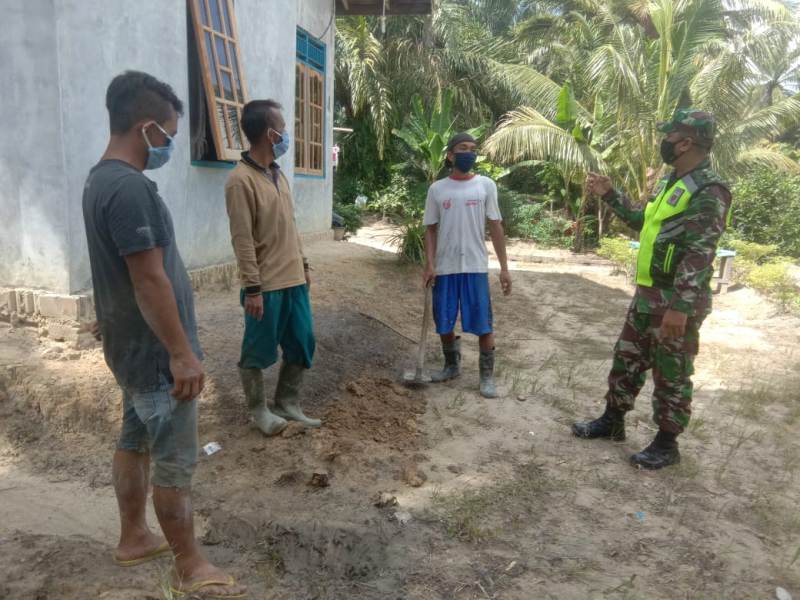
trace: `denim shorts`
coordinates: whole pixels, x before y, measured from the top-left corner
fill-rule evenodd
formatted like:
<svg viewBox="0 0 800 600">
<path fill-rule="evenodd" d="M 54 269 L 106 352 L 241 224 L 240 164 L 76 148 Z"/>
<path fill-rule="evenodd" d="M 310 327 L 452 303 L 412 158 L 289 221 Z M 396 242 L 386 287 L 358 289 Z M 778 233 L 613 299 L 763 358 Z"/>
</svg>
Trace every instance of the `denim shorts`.
<svg viewBox="0 0 800 600">
<path fill-rule="evenodd" d="M 197 401 L 179 402 L 170 393 L 171 385 L 165 384 L 161 390 L 143 393 L 123 390 L 123 420 L 121 434 L 117 445 L 118 449 L 143 453 L 149 452 L 154 465 L 151 480 L 153 485 L 161 487 L 178 488 L 189 487 L 198 460 Z"/>
</svg>

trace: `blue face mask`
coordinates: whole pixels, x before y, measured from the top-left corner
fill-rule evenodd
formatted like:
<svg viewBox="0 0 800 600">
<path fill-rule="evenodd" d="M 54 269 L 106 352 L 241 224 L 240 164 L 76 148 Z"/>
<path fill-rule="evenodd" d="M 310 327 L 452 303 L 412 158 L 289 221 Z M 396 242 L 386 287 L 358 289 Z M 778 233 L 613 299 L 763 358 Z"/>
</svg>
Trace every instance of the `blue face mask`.
<svg viewBox="0 0 800 600">
<path fill-rule="evenodd" d="M 273 143 L 273 151 L 275 159 L 277 159 L 284 155 L 288 151 L 290 140 L 289 135 L 287 131 L 285 131 L 281 134 L 281 140 L 277 143 Z M 274 133 L 278 133 L 277 131 Z"/>
<path fill-rule="evenodd" d="M 166 146 L 154 147 L 151 145 L 146 132 L 147 125 L 142 128 L 142 134 L 148 146 L 148 158 L 145 166 L 145 170 L 150 170 L 159 168 L 168 162 L 174 147 L 174 138 L 168 135 L 166 131 L 161 126 L 156 123 L 152 123 L 163 133 L 166 138 L 167 142 Z"/>
<path fill-rule="evenodd" d="M 454 165 L 460 172 L 465 173 L 470 172 L 476 161 L 478 155 L 474 152 L 460 152 L 454 154 Z"/>
</svg>

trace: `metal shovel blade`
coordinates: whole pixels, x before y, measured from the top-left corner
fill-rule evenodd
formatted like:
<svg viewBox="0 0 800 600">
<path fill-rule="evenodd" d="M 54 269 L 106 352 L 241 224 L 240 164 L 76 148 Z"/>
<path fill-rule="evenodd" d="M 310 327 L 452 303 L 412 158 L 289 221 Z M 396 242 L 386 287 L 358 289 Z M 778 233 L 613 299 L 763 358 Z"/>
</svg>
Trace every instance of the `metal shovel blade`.
<svg viewBox="0 0 800 600">
<path fill-rule="evenodd" d="M 418 370 L 408 370 L 403 373 L 402 379 L 404 383 L 411 384 L 426 384 L 431 383 L 432 380 L 429 372 Z"/>
</svg>

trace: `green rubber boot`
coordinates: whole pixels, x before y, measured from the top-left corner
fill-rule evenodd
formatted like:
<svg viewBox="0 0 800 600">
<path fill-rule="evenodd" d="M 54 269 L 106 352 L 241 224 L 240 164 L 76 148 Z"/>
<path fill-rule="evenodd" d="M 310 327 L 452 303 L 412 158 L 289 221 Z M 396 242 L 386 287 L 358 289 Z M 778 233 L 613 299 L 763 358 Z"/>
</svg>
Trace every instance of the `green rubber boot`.
<svg viewBox="0 0 800 600">
<path fill-rule="evenodd" d="M 285 419 L 296 421 L 310 428 L 317 428 L 321 426 L 321 420 L 307 417 L 303 412 L 298 403 L 300 385 L 306 368 L 301 365 L 295 365 L 284 362 L 281 366 L 275 397 L 274 413 Z"/>
<path fill-rule="evenodd" d="M 493 376 L 495 359 L 494 354 L 494 350 L 488 351 L 481 351 L 479 358 L 480 384 L 480 394 L 485 398 L 497 398 L 497 392 Z"/>
<path fill-rule="evenodd" d="M 239 371 L 251 419 L 254 425 L 266 436 L 273 436 L 282 432 L 288 425 L 286 420 L 270 411 L 265 401 L 263 376 L 260 369 L 246 369 L 240 368 Z"/>
<path fill-rule="evenodd" d="M 442 370 L 431 374 L 431 382 L 444 382 L 459 377 L 461 373 L 461 338 L 457 337 L 451 342 L 442 342 L 442 347 L 445 360 L 444 366 Z"/>
</svg>

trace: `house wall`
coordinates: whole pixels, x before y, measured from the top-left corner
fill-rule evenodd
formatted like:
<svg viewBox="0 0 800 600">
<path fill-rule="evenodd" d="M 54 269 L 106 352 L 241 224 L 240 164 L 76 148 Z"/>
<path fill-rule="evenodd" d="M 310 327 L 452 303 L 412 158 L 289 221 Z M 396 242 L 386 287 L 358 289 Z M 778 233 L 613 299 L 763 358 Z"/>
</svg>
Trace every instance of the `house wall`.
<svg viewBox="0 0 800 600">
<path fill-rule="evenodd" d="M 68 265 L 68 208 L 64 191 L 64 149 L 62 145 L 59 94 L 58 54 L 55 11 L 52 0 L 3 0 L 3 32 L 0 38 L 0 80 L 3 84 L 0 100 L 0 238 L 0 285 L 16 286 L 33 285 L 54 290 L 64 290 L 69 286 Z"/>
<path fill-rule="evenodd" d="M 106 87 L 114 76 L 128 69 L 143 70 L 169 83 L 186 105 L 185 118 L 180 121 L 175 150 L 168 165 L 146 174 L 155 181 L 174 218 L 178 246 L 189 269 L 230 261 L 232 256 L 223 196 L 227 169 L 191 165 L 188 124 L 187 5 L 183 0 L 137 2 L 106 0 L 101 4 L 79 0 L 8 0 L 12 5 L 3 15 L 11 21 L 0 45 L 9 61 L 0 61 L 0 76 L 12 85 L 11 110 L 0 111 L 0 125 L 6 135 L 0 137 L 0 218 L 15 225 L 12 235 L 0 237 L 0 285 L 36 287 L 67 293 L 90 288 L 91 280 L 80 204 L 85 177 L 104 151 L 108 136 L 108 119 L 104 104 Z M 294 118 L 295 27 L 299 24 L 313 33 L 323 32 L 333 9 L 333 0 L 289 0 L 266 3 L 261 0 L 236 0 L 235 6 L 243 67 L 250 98 L 271 97 L 281 102 L 291 132 Z M 306 234 L 330 229 L 332 179 L 329 166 L 325 178 L 309 182 L 294 181 L 298 226 Z M 327 35 L 329 64 L 326 94 L 332 96 L 333 25 Z M 291 182 L 293 147 L 280 162 Z M 326 141 L 330 147 L 332 117 L 330 99 L 326 124 Z"/>
<path fill-rule="evenodd" d="M 312 231 L 327 229 L 331 227 L 333 184 L 331 161 L 332 148 L 333 99 L 334 46 L 335 38 L 335 24 L 332 20 L 335 0 L 313 0 L 298 3 L 297 23 L 311 35 L 325 43 L 326 49 L 325 118 L 325 146 L 323 152 L 325 178 L 301 176 L 295 177 L 294 188 L 298 220 L 302 228 Z"/>
</svg>

